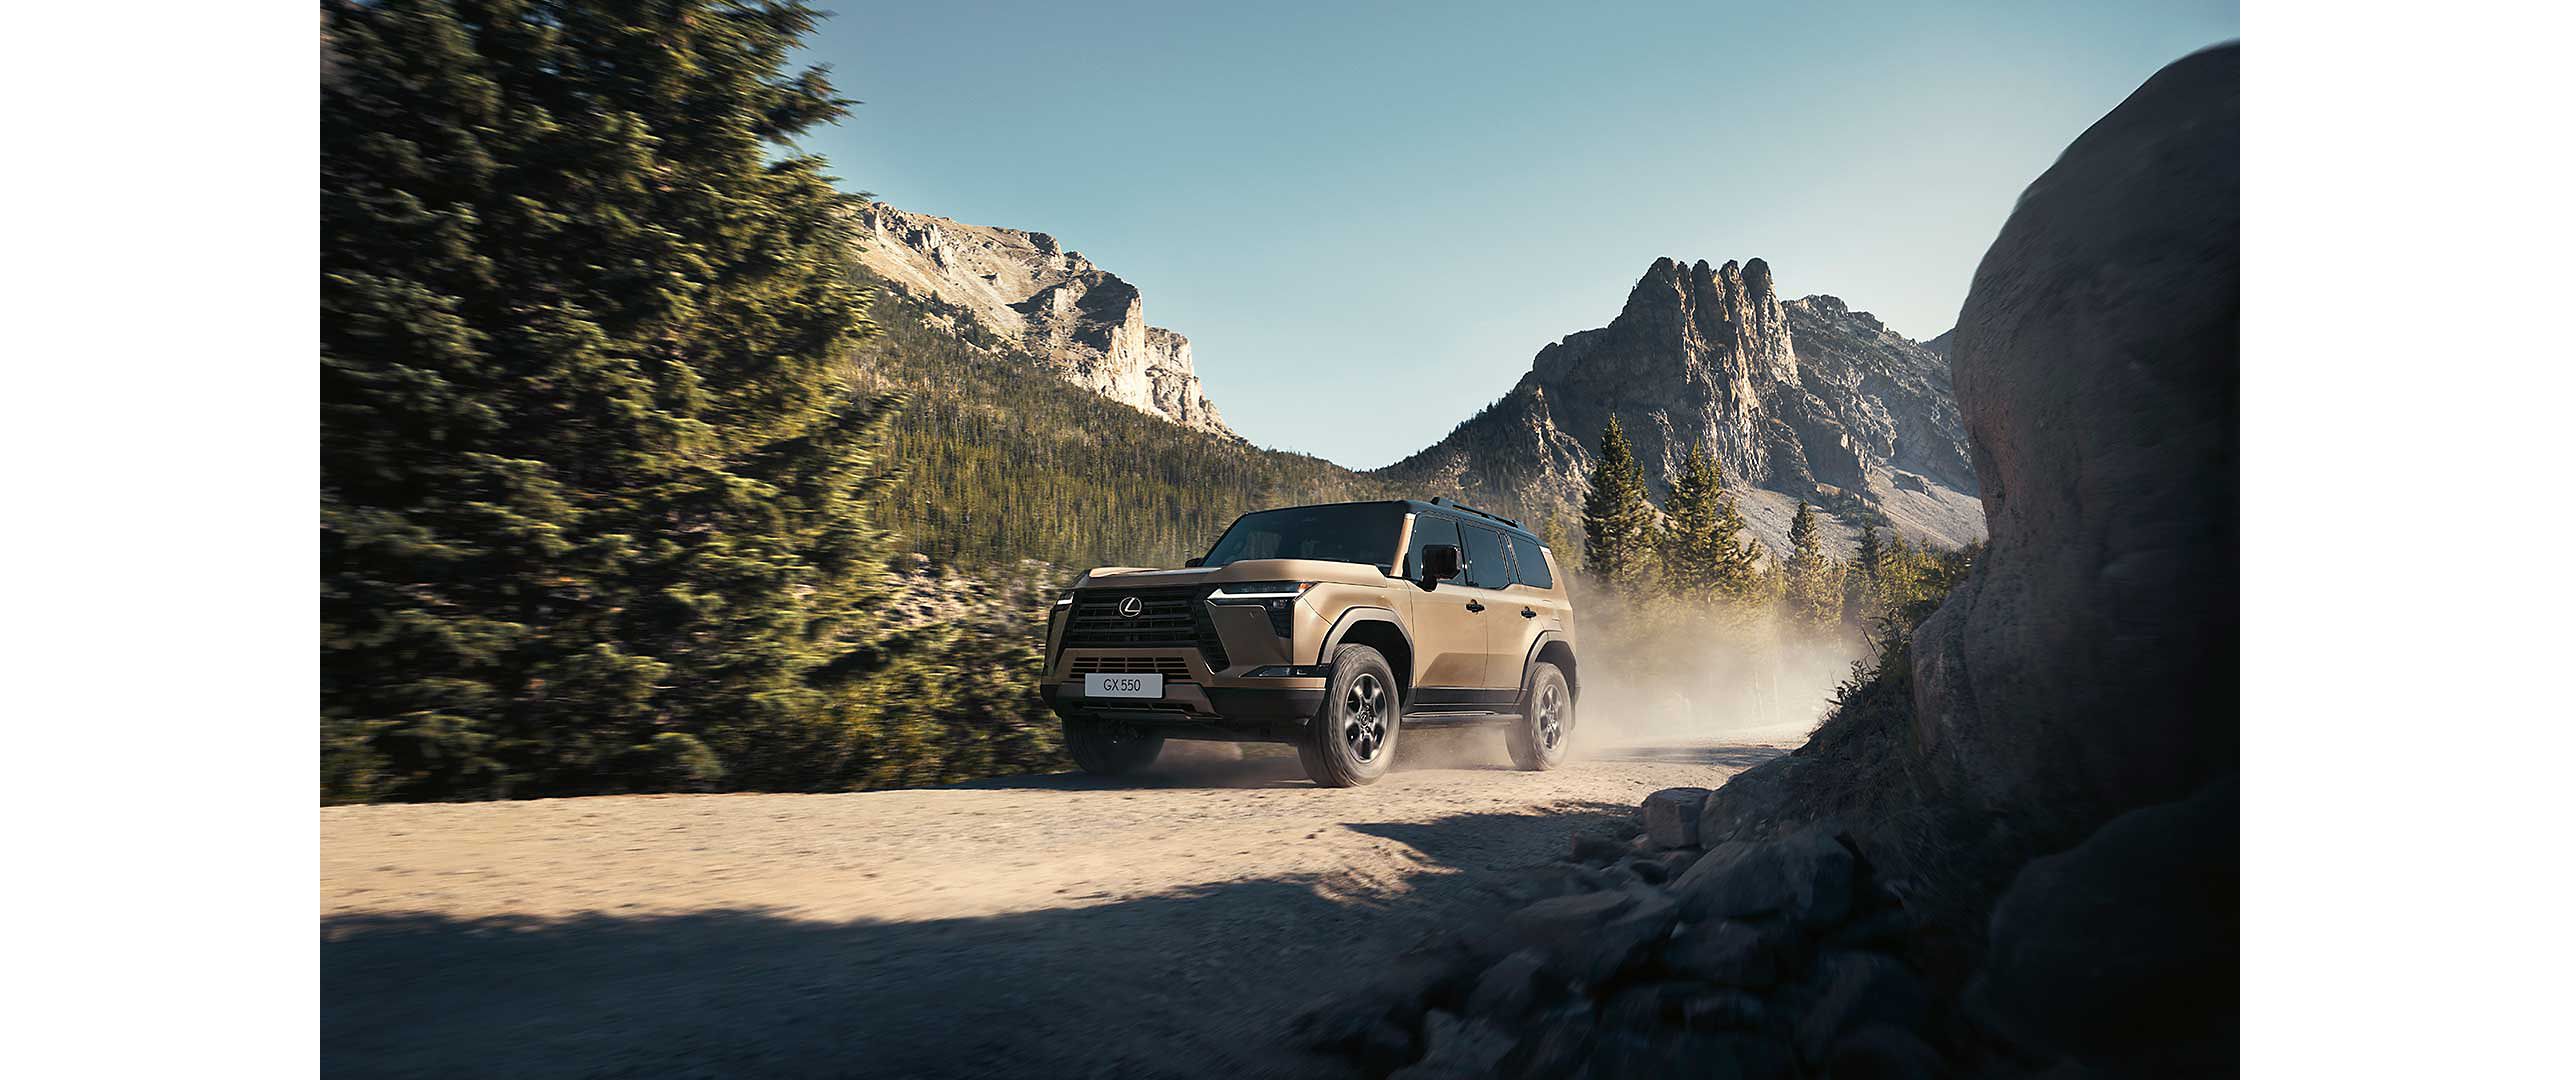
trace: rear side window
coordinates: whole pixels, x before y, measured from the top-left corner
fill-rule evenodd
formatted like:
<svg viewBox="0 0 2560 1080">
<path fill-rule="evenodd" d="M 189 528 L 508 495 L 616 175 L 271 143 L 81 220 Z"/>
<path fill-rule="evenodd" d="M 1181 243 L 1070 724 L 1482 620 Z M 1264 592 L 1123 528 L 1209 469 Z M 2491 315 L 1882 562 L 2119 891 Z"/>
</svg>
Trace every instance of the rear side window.
<svg viewBox="0 0 2560 1080">
<path fill-rule="evenodd" d="M 1425 545 L 1438 544 L 1457 546 L 1460 542 L 1457 525 L 1453 520 L 1427 514 L 1417 514 L 1414 518 L 1412 530 L 1404 565 L 1404 577 L 1418 581 L 1422 576 L 1422 557 Z"/>
<path fill-rule="evenodd" d="M 1553 588 L 1553 581 L 1541 545 L 1523 534 L 1511 536 L 1514 551 L 1517 576 L 1521 584 L 1540 589 Z"/>
<path fill-rule="evenodd" d="M 1510 547 L 1503 534 L 1489 528 L 1469 524 L 1463 526 L 1467 584 L 1475 587 L 1492 590 L 1503 589 L 1514 583 L 1510 565 Z"/>
</svg>

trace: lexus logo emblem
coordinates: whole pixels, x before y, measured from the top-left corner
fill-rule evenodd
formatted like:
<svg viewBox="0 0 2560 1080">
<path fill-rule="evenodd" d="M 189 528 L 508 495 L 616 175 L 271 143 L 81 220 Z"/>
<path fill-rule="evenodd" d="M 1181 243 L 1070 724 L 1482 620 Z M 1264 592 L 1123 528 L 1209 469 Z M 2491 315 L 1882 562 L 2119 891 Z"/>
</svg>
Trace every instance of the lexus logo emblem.
<svg viewBox="0 0 2560 1080">
<path fill-rule="evenodd" d="M 1119 602 L 1117 610 L 1123 618 L 1137 618 L 1143 613 L 1143 604 L 1141 599 L 1135 596 L 1126 596 Z"/>
</svg>

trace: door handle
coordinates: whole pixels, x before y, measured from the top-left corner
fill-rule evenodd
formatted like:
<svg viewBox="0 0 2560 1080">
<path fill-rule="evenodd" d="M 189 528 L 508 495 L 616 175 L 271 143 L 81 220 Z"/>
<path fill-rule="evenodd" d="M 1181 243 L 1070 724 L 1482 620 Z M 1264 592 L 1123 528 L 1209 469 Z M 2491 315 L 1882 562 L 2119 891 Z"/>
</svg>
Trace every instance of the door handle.
<svg viewBox="0 0 2560 1080">
<path fill-rule="evenodd" d="M 1538 615 L 1533 609 L 1525 607 L 1520 611 L 1521 616 L 1525 618 L 1534 618 Z"/>
<path fill-rule="evenodd" d="M 1470 599 L 1465 608 L 1471 612 L 1480 612 L 1485 610 L 1485 606 L 1476 600 Z"/>
</svg>

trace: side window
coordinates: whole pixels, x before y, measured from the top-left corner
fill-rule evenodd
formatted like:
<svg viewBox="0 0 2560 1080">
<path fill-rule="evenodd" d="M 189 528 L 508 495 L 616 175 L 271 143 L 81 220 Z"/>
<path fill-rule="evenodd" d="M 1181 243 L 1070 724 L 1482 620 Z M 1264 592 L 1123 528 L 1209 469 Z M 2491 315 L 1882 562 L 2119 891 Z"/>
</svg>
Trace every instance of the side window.
<svg viewBox="0 0 2560 1080">
<path fill-rule="evenodd" d="M 1515 558 L 1516 574 L 1521 584 L 1536 588 L 1544 589 L 1553 588 L 1553 581 L 1541 545 L 1524 535 L 1511 536 Z"/>
<path fill-rule="evenodd" d="M 1509 545 L 1502 534 L 1490 528 L 1470 524 L 1462 527 L 1465 543 L 1467 585 L 1490 590 L 1504 589 L 1515 582 L 1511 573 Z"/>
<path fill-rule="evenodd" d="M 1441 544 L 1457 546 L 1460 542 L 1457 524 L 1453 520 L 1428 514 L 1417 514 L 1414 519 L 1411 536 L 1406 557 L 1403 576 L 1418 581 L 1422 575 L 1422 554 L 1426 545 Z"/>
</svg>

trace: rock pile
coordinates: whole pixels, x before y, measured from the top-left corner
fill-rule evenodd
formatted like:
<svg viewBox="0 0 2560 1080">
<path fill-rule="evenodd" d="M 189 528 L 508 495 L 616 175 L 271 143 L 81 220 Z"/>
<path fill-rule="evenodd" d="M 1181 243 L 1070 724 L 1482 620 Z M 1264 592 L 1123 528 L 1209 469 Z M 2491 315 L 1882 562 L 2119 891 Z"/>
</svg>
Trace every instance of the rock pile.
<svg viewBox="0 0 2560 1080">
<path fill-rule="evenodd" d="M 1494 920 L 1462 928 L 1408 953 L 1368 988 L 1321 1003 L 1298 1018 L 1301 1032 L 1312 1044 L 1353 1057 L 1368 1074 L 1408 1079 L 1465 1077 L 1838 1076 L 1923 1077 L 1944 1075 L 1966 1041 L 1949 1000 L 1922 979 L 1908 954 L 1912 927 L 1897 896 L 1841 834 L 1815 826 L 1769 840 L 1728 839 L 1700 849 L 1696 830 L 1713 798 L 1701 788 L 1659 791 L 1619 834 L 1577 837 L 1571 859 L 1531 871 L 1506 887 L 1521 906 Z"/>
</svg>

